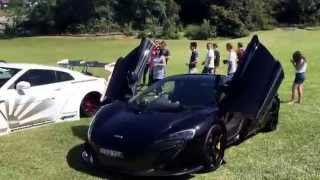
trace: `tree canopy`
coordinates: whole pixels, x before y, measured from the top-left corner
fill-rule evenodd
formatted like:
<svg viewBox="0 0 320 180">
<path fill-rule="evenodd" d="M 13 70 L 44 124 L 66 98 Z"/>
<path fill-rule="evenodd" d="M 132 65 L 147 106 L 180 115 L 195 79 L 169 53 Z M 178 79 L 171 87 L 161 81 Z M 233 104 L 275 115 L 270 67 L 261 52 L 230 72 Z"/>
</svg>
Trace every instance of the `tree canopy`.
<svg viewBox="0 0 320 180">
<path fill-rule="evenodd" d="M 135 30 L 144 32 L 148 31 L 154 34 L 164 35 L 170 37 L 183 30 L 183 27 L 200 25 L 205 22 L 204 26 L 211 28 L 216 32 L 212 33 L 207 33 L 222 36 L 245 36 L 249 31 L 256 30 L 267 29 L 278 24 L 284 24 L 288 25 L 295 24 L 318 24 L 320 21 L 320 0 L 12 0 L 10 5 L 11 9 L 15 12 L 17 17 L 21 17 L 17 25 L 21 29 L 27 29 L 31 32 L 41 34 L 71 32 L 77 33 L 86 32 L 95 32 L 130 31 Z"/>
</svg>

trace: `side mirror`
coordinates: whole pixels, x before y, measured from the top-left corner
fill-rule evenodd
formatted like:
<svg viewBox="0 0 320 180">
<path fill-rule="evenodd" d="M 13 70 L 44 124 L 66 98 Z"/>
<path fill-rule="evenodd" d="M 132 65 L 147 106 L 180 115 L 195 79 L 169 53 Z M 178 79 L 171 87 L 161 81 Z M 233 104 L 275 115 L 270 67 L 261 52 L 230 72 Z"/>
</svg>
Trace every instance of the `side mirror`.
<svg viewBox="0 0 320 180">
<path fill-rule="evenodd" d="M 31 84 L 30 83 L 25 81 L 20 81 L 22 82 L 17 83 L 16 88 L 16 90 L 20 91 L 24 90 L 29 89 L 31 88 Z"/>
</svg>

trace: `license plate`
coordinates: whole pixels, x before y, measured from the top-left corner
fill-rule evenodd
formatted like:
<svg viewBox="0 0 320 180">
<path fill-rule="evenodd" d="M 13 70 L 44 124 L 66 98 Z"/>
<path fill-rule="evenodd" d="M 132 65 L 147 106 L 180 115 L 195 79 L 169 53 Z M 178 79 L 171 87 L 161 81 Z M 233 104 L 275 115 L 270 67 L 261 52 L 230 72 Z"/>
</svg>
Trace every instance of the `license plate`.
<svg viewBox="0 0 320 180">
<path fill-rule="evenodd" d="M 101 147 L 99 151 L 102 155 L 103 154 L 109 157 L 123 159 L 124 157 L 122 152 L 114 150 L 102 148 Z"/>
</svg>

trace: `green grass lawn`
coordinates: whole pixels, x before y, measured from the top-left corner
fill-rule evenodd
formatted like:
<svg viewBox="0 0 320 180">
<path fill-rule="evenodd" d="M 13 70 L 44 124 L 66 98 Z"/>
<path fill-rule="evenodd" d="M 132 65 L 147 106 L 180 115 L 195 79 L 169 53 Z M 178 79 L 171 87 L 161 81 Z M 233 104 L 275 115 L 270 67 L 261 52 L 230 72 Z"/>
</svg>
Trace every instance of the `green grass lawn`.
<svg viewBox="0 0 320 180">
<path fill-rule="evenodd" d="M 269 49 L 273 55 L 281 61 L 285 71 L 286 77 L 279 91 L 281 99 L 286 102 L 289 98 L 291 85 L 294 77 L 293 68 L 289 61 L 292 52 L 299 49 L 307 56 L 309 66 L 305 88 L 305 100 L 303 105 L 292 105 L 282 104 L 281 109 L 279 127 L 277 131 L 265 134 L 261 133 L 238 146 L 232 147 L 226 151 L 225 156 L 226 164 L 214 172 L 194 175 L 190 178 L 199 179 L 305 179 L 320 179 L 320 98 L 316 96 L 320 95 L 320 81 L 318 80 L 320 72 L 320 50 L 320 30 L 309 31 L 303 30 L 278 30 L 258 32 L 261 40 Z M 0 137 L 0 179 L 94 179 L 108 176 L 100 172 L 90 171 L 80 160 L 80 145 L 85 137 L 89 119 L 84 119 L 80 121 L 49 125 L 44 127 L 27 130 Z M 29 38 L 21 38 L 0 40 L 0 59 L 5 59 L 11 62 L 54 64 L 57 60 L 65 58 L 76 59 L 96 59 L 110 62 L 125 54 L 138 44 L 138 40 L 133 39 L 117 40 L 98 38 L 66 38 L 44 37 L 33 37 Z M 188 48 L 189 40 L 173 40 L 168 42 L 172 55 L 169 65 L 169 74 L 185 73 L 187 69 L 185 65 L 190 53 Z M 228 40 L 217 40 L 225 58 L 225 44 Z M 201 60 L 205 55 L 205 41 L 200 41 Z M 247 43 L 249 38 L 229 40 L 233 42 L 241 41 Z M 104 76 L 104 72 L 98 71 L 99 75 Z M 226 67 L 222 67 L 221 72 L 225 72 Z M 118 176 L 112 178 L 120 179 Z"/>
</svg>

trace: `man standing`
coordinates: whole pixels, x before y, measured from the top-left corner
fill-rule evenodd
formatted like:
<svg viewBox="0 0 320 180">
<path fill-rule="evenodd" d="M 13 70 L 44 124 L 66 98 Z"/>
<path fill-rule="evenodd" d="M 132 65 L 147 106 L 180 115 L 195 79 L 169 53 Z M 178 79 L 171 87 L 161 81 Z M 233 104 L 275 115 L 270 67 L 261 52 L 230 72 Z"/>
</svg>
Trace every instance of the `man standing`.
<svg viewBox="0 0 320 180">
<path fill-rule="evenodd" d="M 170 58 L 170 54 L 171 56 L 170 51 L 167 47 L 167 43 L 163 40 L 162 42 L 161 40 L 160 47 L 160 52 L 165 58 L 167 64 Z"/>
<path fill-rule="evenodd" d="M 197 49 L 197 42 L 191 42 L 190 44 L 191 56 L 189 61 L 190 62 L 186 64 L 189 66 L 189 70 L 188 73 L 192 74 L 197 73 L 197 69 L 196 66 L 198 62 L 198 59 L 199 55 Z"/>
<path fill-rule="evenodd" d="M 153 81 L 153 71 L 152 73 L 153 63 L 152 65 L 153 60 L 157 57 L 157 55 L 159 48 L 160 44 L 158 40 L 154 40 L 154 45 L 151 51 L 151 57 L 148 61 L 146 67 L 144 71 L 143 78 L 143 84 L 146 84 L 147 75 L 149 72 L 148 79 L 148 85 L 151 85 Z"/>
<path fill-rule="evenodd" d="M 219 66 L 220 66 L 220 51 L 218 49 L 218 45 L 215 43 L 213 43 L 214 55 L 215 56 L 214 61 L 214 74 L 217 74 Z"/>
<path fill-rule="evenodd" d="M 227 43 L 226 45 L 226 49 L 228 53 L 227 59 L 226 62 L 228 65 L 228 69 L 227 73 L 228 72 L 227 76 L 230 81 L 233 77 L 235 72 L 236 72 L 237 68 L 237 63 L 238 59 L 237 58 L 237 54 L 233 47 L 234 46 L 230 43 Z"/>
<path fill-rule="evenodd" d="M 243 57 L 246 49 L 245 48 L 243 44 L 244 43 L 238 42 L 238 48 L 236 53 L 237 53 L 238 60 L 238 64 L 241 64 L 243 61 Z"/>
<path fill-rule="evenodd" d="M 202 64 L 204 65 L 204 69 L 203 69 L 202 73 L 213 74 L 214 72 L 214 59 L 215 57 L 213 48 L 213 44 L 210 42 L 208 43 L 207 44 L 207 51 L 208 49 L 207 55 L 205 60 Z"/>
</svg>

